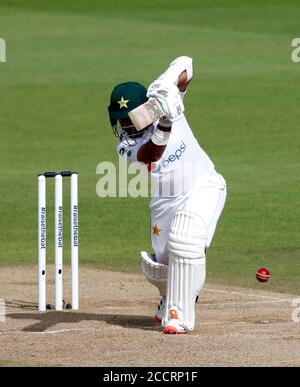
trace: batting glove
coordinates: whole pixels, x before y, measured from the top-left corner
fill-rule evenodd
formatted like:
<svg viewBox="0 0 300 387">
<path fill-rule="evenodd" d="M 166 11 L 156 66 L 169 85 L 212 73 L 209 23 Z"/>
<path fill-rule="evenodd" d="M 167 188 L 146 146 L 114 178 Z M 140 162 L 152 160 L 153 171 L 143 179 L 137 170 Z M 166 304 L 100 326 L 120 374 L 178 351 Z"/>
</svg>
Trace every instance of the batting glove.
<svg viewBox="0 0 300 387">
<path fill-rule="evenodd" d="M 161 107 L 163 114 L 165 118 L 172 122 L 179 120 L 182 116 L 184 111 L 184 106 L 181 99 L 180 93 L 177 87 L 173 84 L 169 82 L 165 81 L 155 80 L 149 87 L 147 93 L 147 97 L 149 98 L 151 97 L 156 99 L 159 103 Z"/>
</svg>

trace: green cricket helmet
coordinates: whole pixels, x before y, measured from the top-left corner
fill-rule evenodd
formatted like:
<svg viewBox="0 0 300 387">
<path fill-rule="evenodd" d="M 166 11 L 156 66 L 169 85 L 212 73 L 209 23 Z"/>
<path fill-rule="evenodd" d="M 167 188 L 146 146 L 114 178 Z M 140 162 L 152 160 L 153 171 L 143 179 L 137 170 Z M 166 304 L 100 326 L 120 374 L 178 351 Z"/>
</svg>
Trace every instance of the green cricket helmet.
<svg viewBox="0 0 300 387">
<path fill-rule="evenodd" d="M 126 128 L 118 127 L 118 122 L 120 119 L 124 119 L 128 118 L 128 113 L 135 108 L 139 106 L 148 100 L 147 95 L 147 90 L 142 84 L 132 81 L 119 84 L 113 89 L 110 100 L 110 104 L 108 107 L 109 116 L 111 125 L 113 129 L 114 134 L 122 140 L 124 137 L 124 129 L 126 133 Z M 131 135 L 131 137 L 140 135 L 142 133 L 138 134 Z"/>
<path fill-rule="evenodd" d="M 148 99 L 146 95 L 147 94 L 147 90 L 143 85 L 136 82 L 129 81 L 118 85 L 113 89 L 110 100 L 110 104 L 108 108 L 111 125 L 115 125 L 118 119 L 123 119 L 128 118 L 128 113 L 135 108 L 147 101 Z"/>
</svg>

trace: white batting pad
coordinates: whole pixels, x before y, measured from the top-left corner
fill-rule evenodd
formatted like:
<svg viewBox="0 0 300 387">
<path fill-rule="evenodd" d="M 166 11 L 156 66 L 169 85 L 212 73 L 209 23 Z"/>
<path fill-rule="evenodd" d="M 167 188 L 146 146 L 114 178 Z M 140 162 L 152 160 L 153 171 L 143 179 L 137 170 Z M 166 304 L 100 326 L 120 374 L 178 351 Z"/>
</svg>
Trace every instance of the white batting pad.
<svg viewBox="0 0 300 387">
<path fill-rule="evenodd" d="M 201 290 L 204 284 L 206 274 L 205 259 L 193 259 L 181 258 L 171 254 L 169 262 L 169 270 L 167 290 L 167 302 L 166 306 L 167 312 L 162 322 L 162 326 L 166 326 L 168 321 L 171 320 L 170 311 L 175 309 L 178 313 L 179 320 L 190 330 L 193 330 L 195 323 L 195 301 Z"/>
<path fill-rule="evenodd" d="M 207 227 L 203 219 L 195 213 L 184 210 L 177 210 L 171 223 L 169 235 L 169 251 L 175 255 L 188 258 L 199 258 L 204 257 L 207 235 Z"/>
<path fill-rule="evenodd" d="M 190 330 L 194 329 L 195 319 L 195 301 L 203 286 L 205 279 L 205 251 L 207 228 L 203 220 L 198 214 L 184 210 L 180 210 L 176 212 L 171 224 L 169 235 L 169 268 L 167 286 L 167 292 L 166 315 L 162 322 L 165 327 L 171 318 L 170 311 L 176 309 L 180 322 Z"/>
<path fill-rule="evenodd" d="M 142 270 L 145 277 L 151 284 L 158 288 L 161 297 L 164 297 L 166 294 L 166 285 L 168 274 L 168 266 L 157 262 L 153 259 L 154 257 L 150 254 L 142 250 L 141 255 Z"/>
</svg>

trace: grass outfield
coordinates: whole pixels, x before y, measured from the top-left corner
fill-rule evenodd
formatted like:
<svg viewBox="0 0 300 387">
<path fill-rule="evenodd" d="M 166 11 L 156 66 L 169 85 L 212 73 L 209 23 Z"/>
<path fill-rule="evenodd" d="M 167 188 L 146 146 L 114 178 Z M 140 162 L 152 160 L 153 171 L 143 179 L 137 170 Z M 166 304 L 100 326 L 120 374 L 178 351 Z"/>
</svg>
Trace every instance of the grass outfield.
<svg viewBox="0 0 300 387">
<path fill-rule="evenodd" d="M 46 170 L 74 169 L 80 173 L 80 262 L 114 270 L 139 271 L 139 250 L 150 249 L 148 223 L 148 199 L 101 199 L 96 196 L 96 165 L 103 160 L 116 161 L 115 141 L 110 128 L 106 110 L 111 90 L 117 82 L 135 80 L 148 85 L 175 56 L 188 55 L 194 58 L 195 76 L 185 100 L 187 117 L 198 139 L 228 183 L 228 201 L 208 256 L 208 279 L 225 283 L 261 288 L 254 278 L 256 268 L 267 265 L 273 275 L 267 289 L 300 293 L 300 240 L 299 229 L 300 207 L 299 162 L 300 138 L 299 126 L 300 118 L 299 100 L 300 65 L 291 61 L 291 40 L 299 35 L 300 7 L 298 1 L 250 1 L 165 1 L 58 1 L 43 2 L 36 0 L 0 0 L 0 37 L 7 41 L 7 63 L 0 63 L 0 126 L 1 130 L 0 153 L 1 176 L 0 193 L 0 265 L 32 264 L 37 262 L 37 173 Z M 54 255 L 49 235 L 49 258 Z M 53 196 L 49 190 L 49 208 Z M 49 224 L 53 214 L 49 209 Z"/>
</svg>

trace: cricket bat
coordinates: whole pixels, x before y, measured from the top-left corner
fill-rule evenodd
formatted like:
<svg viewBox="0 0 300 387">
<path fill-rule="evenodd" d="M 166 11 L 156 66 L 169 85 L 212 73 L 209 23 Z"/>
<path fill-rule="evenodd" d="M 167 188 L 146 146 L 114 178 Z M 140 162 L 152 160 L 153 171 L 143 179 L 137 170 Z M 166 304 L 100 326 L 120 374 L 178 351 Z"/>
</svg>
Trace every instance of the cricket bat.
<svg viewBox="0 0 300 387">
<path fill-rule="evenodd" d="M 148 101 L 139 106 L 128 113 L 130 119 L 135 127 L 137 131 L 141 131 L 156 121 L 163 116 L 163 113 L 159 103 L 155 98 L 150 97 Z"/>
</svg>

